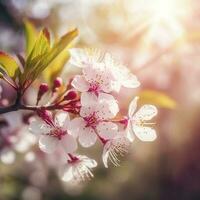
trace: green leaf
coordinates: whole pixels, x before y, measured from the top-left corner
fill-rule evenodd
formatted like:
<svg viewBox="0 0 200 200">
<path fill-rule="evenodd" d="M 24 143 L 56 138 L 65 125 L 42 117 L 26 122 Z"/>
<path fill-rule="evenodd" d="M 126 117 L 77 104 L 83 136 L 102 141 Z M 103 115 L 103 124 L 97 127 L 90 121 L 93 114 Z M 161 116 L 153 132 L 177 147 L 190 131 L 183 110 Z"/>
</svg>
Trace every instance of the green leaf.
<svg viewBox="0 0 200 200">
<path fill-rule="evenodd" d="M 49 52 L 50 48 L 50 39 L 48 30 L 46 28 L 42 30 L 37 38 L 33 48 L 30 54 L 27 59 L 27 64 L 26 68 L 30 68 L 31 66 L 30 64 L 32 60 L 36 57 L 41 56 L 39 55 L 43 55 L 48 52 Z"/>
<path fill-rule="evenodd" d="M 56 43 L 54 45 L 49 52 L 45 55 L 43 57 L 40 61 L 35 68 L 35 75 L 37 76 L 53 62 L 57 57 L 59 55 L 66 49 L 68 48 L 71 42 L 78 34 L 78 30 L 76 29 L 74 29 L 66 34 Z M 68 54 L 68 52 L 65 53 Z M 34 79 L 36 78 L 35 76 Z"/>
<path fill-rule="evenodd" d="M 26 80 L 28 76 L 30 80 L 33 75 L 33 74 L 36 69 L 37 65 L 40 61 L 50 50 L 50 40 L 49 33 L 47 29 L 43 29 L 40 33 L 36 40 L 32 50 L 27 58 L 25 65 L 24 72 L 21 76 L 20 78 L 20 82 L 23 86 L 24 81 L 25 82 Z"/>
<path fill-rule="evenodd" d="M 31 52 L 34 46 L 37 36 L 37 32 L 34 26 L 31 22 L 27 21 L 25 21 L 24 24 L 25 33 L 26 43 L 26 56 L 28 56 Z"/>
<path fill-rule="evenodd" d="M 45 62 L 46 67 L 59 55 L 62 51 L 68 48 L 71 42 L 78 34 L 78 30 L 76 29 L 75 29 L 62 36 L 61 39 L 56 43 L 55 43 L 51 50 L 46 57 L 46 58 L 43 59 L 44 64 Z M 42 70 L 43 72 L 43 69 Z"/>
<path fill-rule="evenodd" d="M 69 32 L 62 37 L 59 41 L 54 44 L 52 48 L 50 48 L 49 34 L 46 28 L 40 34 L 36 41 L 33 49 L 27 59 L 24 72 L 21 77 L 20 79 L 20 83 L 23 87 L 27 87 L 45 70 L 48 66 L 52 67 L 50 65 L 63 51 L 69 47 L 69 45 L 74 38 L 78 35 L 78 33 L 77 29 L 75 29 Z M 68 52 L 65 53 L 68 54 Z"/>
<path fill-rule="evenodd" d="M 14 79 L 15 79 L 16 75 L 16 74 L 18 71 L 19 70 L 18 65 L 14 58 L 4 52 L 0 51 L 0 68 L 10 77 Z"/>
<path fill-rule="evenodd" d="M 142 91 L 137 94 L 140 98 L 140 102 L 143 104 L 151 104 L 155 105 L 159 107 L 171 109 L 175 109 L 176 105 L 177 105 L 175 100 L 170 97 L 164 93 L 162 92 L 151 90 L 144 90 Z"/>
<path fill-rule="evenodd" d="M 59 76 L 64 67 L 66 62 L 67 62 L 70 57 L 69 52 L 67 51 L 62 51 L 48 66 L 43 72 L 43 74 L 45 81 L 47 81 L 50 85 L 54 79 Z"/>
</svg>

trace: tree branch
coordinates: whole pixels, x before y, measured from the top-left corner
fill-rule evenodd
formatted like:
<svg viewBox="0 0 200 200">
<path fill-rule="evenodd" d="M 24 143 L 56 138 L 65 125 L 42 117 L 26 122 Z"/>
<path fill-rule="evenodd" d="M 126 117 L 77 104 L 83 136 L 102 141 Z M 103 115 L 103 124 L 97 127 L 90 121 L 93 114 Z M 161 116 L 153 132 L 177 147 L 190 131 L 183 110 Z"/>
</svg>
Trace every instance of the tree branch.
<svg viewBox="0 0 200 200">
<path fill-rule="evenodd" d="M 22 96 L 21 92 L 18 91 L 17 94 L 17 96 L 14 104 L 10 106 L 4 108 L 0 108 L 0 114 L 3 114 L 19 110 L 23 110 L 36 111 L 43 108 L 49 110 L 57 109 L 61 109 L 63 108 L 59 105 L 55 104 L 48 106 L 30 106 L 21 104 L 21 100 Z"/>
<path fill-rule="evenodd" d="M 63 106 L 55 104 L 54 105 L 46 106 L 29 106 L 21 104 L 15 104 L 8 107 L 2 108 L 0 108 L 0 114 L 3 114 L 19 110 L 23 110 L 36 111 L 42 109 L 51 110 L 58 109 L 62 109 L 63 107 Z"/>
</svg>

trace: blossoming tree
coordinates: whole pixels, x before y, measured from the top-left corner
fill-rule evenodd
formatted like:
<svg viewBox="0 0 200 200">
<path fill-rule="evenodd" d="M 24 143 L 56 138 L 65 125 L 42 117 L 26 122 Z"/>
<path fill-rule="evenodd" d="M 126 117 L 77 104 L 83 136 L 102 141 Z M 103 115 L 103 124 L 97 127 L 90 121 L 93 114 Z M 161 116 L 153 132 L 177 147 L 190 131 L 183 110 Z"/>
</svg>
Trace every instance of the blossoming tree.
<svg viewBox="0 0 200 200">
<path fill-rule="evenodd" d="M 58 163 L 59 167 L 58 171 L 62 180 L 67 181 L 80 181 L 93 177 L 92 169 L 97 166 L 97 162 L 93 159 L 86 156 L 78 154 L 78 143 L 84 148 L 88 148 L 94 146 L 97 140 L 102 144 L 102 160 L 105 167 L 108 168 L 109 160 L 114 166 L 119 166 L 119 157 L 128 152 L 129 147 L 134 140 L 134 136 L 143 141 L 152 141 L 156 139 L 156 131 L 151 126 L 153 123 L 146 122 L 153 118 L 157 113 L 156 106 L 145 104 L 136 112 L 138 97 L 136 97 L 132 100 L 128 108 L 125 116 L 120 115 L 119 100 L 115 97 L 122 87 L 128 88 L 131 90 L 140 86 L 140 83 L 135 75 L 130 72 L 127 67 L 117 61 L 108 53 L 104 53 L 95 49 L 89 49 L 69 48 L 73 39 L 78 35 L 77 28 L 67 33 L 59 40 L 52 44 L 49 31 L 45 28 L 38 34 L 34 34 L 34 27 L 28 22 L 26 22 L 26 51 L 25 56 L 21 55 L 17 55 L 17 60 L 8 54 L 0 51 L 0 78 L 15 90 L 16 96 L 14 104 L 8 100 L 8 104 L 4 104 L 1 98 L 0 113 L 3 117 L 14 114 L 20 116 L 22 111 L 27 111 L 31 114 L 28 118 L 29 130 L 32 134 L 38 138 L 41 151 L 51 155 L 57 152 L 62 159 Z M 80 68 L 82 74 L 74 76 L 70 81 L 64 81 L 59 77 L 59 73 L 62 69 L 61 65 L 55 66 L 55 60 L 62 60 L 62 63 L 69 61 L 71 66 Z M 27 105 L 23 98 L 27 91 L 36 81 L 38 84 L 37 97 L 34 105 Z M 39 77 L 45 72 L 54 79 L 52 83 L 43 83 Z M 43 103 L 44 96 L 48 100 L 47 103 Z"/>
</svg>

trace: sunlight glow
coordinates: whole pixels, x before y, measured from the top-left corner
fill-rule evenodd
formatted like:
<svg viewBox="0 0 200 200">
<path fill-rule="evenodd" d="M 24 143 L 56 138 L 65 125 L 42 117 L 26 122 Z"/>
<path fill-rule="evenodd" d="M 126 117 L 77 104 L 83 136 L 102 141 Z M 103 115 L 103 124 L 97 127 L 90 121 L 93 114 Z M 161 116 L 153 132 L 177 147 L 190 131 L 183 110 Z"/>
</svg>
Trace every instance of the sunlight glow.
<svg viewBox="0 0 200 200">
<path fill-rule="evenodd" d="M 145 45 L 151 43 L 152 40 L 164 47 L 167 44 L 172 44 L 170 43 L 184 35 L 185 30 L 183 29 L 184 19 L 188 16 L 189 12 L 189 0 L 130 0 L 126 2 L 128 7 L 127 6 L 128 11 L 131 15 L 130 18 L 135 18 L 135 16 L 141 16 L 141 24 L 148 22 L 148 31 L 144 41 Z M 147 20 L 144 20 L 144 15 Z"/>
</svg>

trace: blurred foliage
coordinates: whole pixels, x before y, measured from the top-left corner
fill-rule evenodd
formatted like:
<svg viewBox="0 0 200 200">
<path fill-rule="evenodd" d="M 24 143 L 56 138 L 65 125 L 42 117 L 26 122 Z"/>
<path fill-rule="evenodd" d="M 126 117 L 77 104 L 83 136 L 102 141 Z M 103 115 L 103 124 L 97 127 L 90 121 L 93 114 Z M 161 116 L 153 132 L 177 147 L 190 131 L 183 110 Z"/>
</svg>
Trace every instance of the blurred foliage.
<svg viewBox="0 0 200 200">
<path fill-rule="evenodd" d="M 152 104 L 154 105 L 162 108 L 175 109 L 177 104 L 176 105 L 176 101 L 164 93 L 162 92 L 151 90 L 143 90 L 137 94 L 140 98 L 140 102 L 143 104 Z"/>
</svg>

